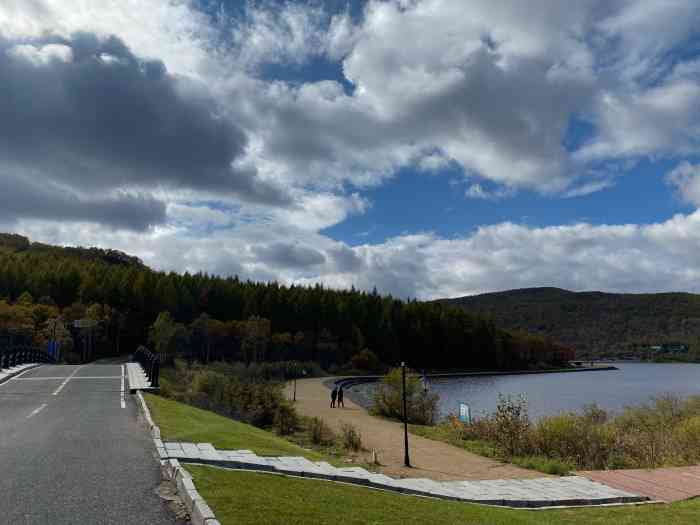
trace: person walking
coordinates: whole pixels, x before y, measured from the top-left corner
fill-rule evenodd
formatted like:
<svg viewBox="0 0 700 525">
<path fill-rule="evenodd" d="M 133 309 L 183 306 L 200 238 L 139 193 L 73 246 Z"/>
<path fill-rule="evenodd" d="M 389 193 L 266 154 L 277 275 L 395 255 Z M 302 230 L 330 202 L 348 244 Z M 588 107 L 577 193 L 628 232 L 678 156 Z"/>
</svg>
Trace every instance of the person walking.
<svg viewBox="0 0 700 525">
<path fill-rule="evenodd" d="M 343 399 L 344 397 L 344 393 L 342 385 L 341 385 L 338 390 L 337 397 L 337 405 L 339 409 L 342 406 L 344 409 L 344 403 Z"/>
<path fill-rule="evenodd" d="M 337 386 L 335 386 L 332 391 L 331 394 L 331 402 L 330 406 L 331 408 L 335 408 L 336 404 L 336 399 L 338 395 L 338 390 Z"/>
</svg>

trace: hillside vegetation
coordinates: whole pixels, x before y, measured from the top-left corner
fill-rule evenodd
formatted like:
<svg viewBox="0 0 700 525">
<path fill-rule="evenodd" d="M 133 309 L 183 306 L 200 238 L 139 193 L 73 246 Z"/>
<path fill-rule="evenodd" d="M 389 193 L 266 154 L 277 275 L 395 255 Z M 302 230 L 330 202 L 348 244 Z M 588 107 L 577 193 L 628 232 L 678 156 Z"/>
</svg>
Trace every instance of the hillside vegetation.
<svg viewBox="0 0 700 525">
<path fill-rule="evenodd" d="M 329 290 L 319 285 L 308 287 L 242 281 L 235 277 L 222 278 L 205 274 L 155 272 L 136 258 L 113 250 L 53 247 L 32 242 L 18 235 L 0 235 L 0 332 L 21 332 L 41 345 L 57 324 L 57 336 L 66 341 L 64 348 L 72 347 L 71 340 L 85 336 L 75 330 L 61 331 L 75 319 L 89 318 L 98 322 L 88 341 L 92 348 L 89 358 L 130 351 L 145 343 L 170 359 L 177 355 L 205 362 L 216 360 L 257 361 L 314 361 L 330 371 L 355 363 L 376 361 L 379 367 L 405 361 L 415 369 L 506 369 L 558 365 L 572 357 L 568 349 L 543 338 L 510 334 L 488 319 L 434 303 L 398 300 L 389 296 L 350 290 Z M 75 349 L 86 348 L 76 340 Z"/>
<path fill-rule="evenodd" d="M 470 314 L 490 317 L 497 325 L 507 329 L 547 336 L 575 349 L 579 358 L 607 356 L 611 357 L 626 354 L 643 355 L 646 347 L 671 342 L 681 342 L 691 345 L 691 357 L 697 353 L 700 341 L 700 295 L 686 293 L 618 294 L 595 292 L 575 292 L 554 288 L 531 288 L 441 300 L 441 304 L 461 307 Z"/>
</svg>

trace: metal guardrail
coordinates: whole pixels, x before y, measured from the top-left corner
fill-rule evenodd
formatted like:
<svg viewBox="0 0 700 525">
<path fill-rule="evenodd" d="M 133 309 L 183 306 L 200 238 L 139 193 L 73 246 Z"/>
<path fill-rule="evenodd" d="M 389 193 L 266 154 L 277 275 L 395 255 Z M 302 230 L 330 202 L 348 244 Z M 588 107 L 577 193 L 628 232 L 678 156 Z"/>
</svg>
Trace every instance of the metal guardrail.
<svg viewBox="0 0 700 525">
<path fill-rule="evenodd" d="M 13 367 L 19 365 L 30 363 L 50 363 L 55 361 L 49 354 L 47 350 L 35 347 L 27 346 L 17 346 L 9 348 L 0 348 L 0 369 Z"/>
<path fill-rule="evenodd" d="M 134 354 L 134 361 L 138 362 L 142 367 L 153 388 L 159 388 L 159 382 L 160 360 L 158 356 L 143 346 L 140 346 Z"/>
</svg>

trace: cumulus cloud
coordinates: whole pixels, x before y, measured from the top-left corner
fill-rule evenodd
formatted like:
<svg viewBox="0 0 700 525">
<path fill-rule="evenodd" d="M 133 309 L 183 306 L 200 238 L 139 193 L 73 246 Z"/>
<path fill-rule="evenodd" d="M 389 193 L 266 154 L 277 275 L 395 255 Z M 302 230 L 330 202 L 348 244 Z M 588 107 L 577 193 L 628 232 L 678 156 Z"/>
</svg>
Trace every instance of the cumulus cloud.
<svg viewBox="0 0 700 525">
<path fill-rule="evenodd" d="M 324 234 L 325 229 L 383 203 L 369 201 L 365 192 L 410 168 L 438 173 L 462 170 L 467 197 L 496 200 L 526 188 L 556 197 L 574 197 L 605 190 L 626 172 L 605 169 L 647 157 L 681 158 L 698 154 L 700 94 L 698 58 L 679 53 L 697 31 L 700 8 L 694 1 L 585 0 L 580 2 L 459 0 L 368 0 L 360 16 L 352 16 L 343 3 L 247 2 L 239 12 L 202 12 L 204 3 L 154 0 L 82 1 L 77 5 L 59 0 L 4 0 L 0 7 L 0 225 L 48 242 L 102 245 L 132 252 L 158 268 L 236 274 L 249 278 L 379 289 L 403 297 L 431 298 L 531 285 L 554 285 L 577 289 L 599 288 L 622 291 L 697 290 L 698 212 L 650 225 L 578 225 L 532 228 L 507 222 L 481 227 L 471 234 L 449 238 L 437 232 L 411 232 L 372 244 L 351 247 Z M 688 203 L 700 205 L 697 165 L 682 162 L 666 179 Z M 573 146 L 568 145 L 573 120 L 589 122 L 590 132 Z M 302 74 L 315 58 L 333 65 L 331 79 L 319 68 L 310 80 Z M 270 78 L 269 64 L 289 68 L 296 81 Z"/>
<path fill-rule="evenodd" d="M 263 204 L 286 205 L 290 200 L 285 191 L 258 178 L 255 170 L 238 170 L 231 164 L 243 154 L 247 136 L 236 124 L 219 114 L 216 104 L 201 85 L 168 74 L 162 62 L 140 60 L 116 36 L 102 40 L 93 34 L 83 33 L 57 44 L 45 39 L 19 45 L 9 41 L 0 41 L 0 75 L 3 79 L 3 96 L 0 101 L 0 165 L 5 172 L 67 188 L 79 197 L 72 201 L 77 205 L 87 204 L 96 210 L 105 205 L 104 196 L 119 190 L 149 192 L 160 186 L 201 191 Z M 2 197 L 3 202 L 19 203 L 10 185 Z M 109 200 L 114 208 L 127 201 L 123 198 Z M 110 221 L 116 215 L 105 210 L 103 221 Z M 158 216 L 149 211 L 146 225 Z M 131 198 L 129 212 L 138 211 Z"/>
<path fill-rule="evenodd" d="M 576 152 L 576 158 L 585 161 L 615 158 L 625 158 L 652 155 L 680 155 L 697 153 L 700 142 L 698 138 L 700 131 L 700 87 L 696 82 L 688 80 L 673 80 L 664 84 L 630 95 L 625 95 L 606 92 L 600 95 L 597 109 L 600 116 L 600 133 L 589 143 Z"/>
<path fill-rule="evenodd" d="M 697 207 L 700 207 L 700 165 L 683 162 L 670 172 L 666 177 L 667 182 L 676 187 L 678 194 L 682 200 Z"/>
<path fill-rule="evenodd" d="M 484 188 L 480 183 L 476 183 L 469 186 L 465 192 L 466 198 L 485 200 L 493 200 L 493 201 L 502 199 L 511 195 L 512 191 L 507 188 L 499 189 L 491 191 Z"/>
<path fill-rule="evenodd" d="M 7 223 L 12 228 L 20 218 L 43 219 L 61 221 L 89 221 L 106 224 L 112 227 L 140 231 L 146 230 L 153 226 L 164 223 L 166 219 L 166 206 L 164 202 L 151 196 L 137 193 L 117 192 L 110 195 L 97 195 L 90 198 L 84 198 L 68 189 L 29 177 L 20 177 L 0 168 L 0 220 Z"/>
<path fill-rule="evenodd" d="M 23 220 L 13 228 L 39 241 L 102 246 L 121 249 L 139 256 L 147 263 L 159 269 L 185 271 L 206 271 L 245 278 L 303 284 L 324 283 L 329 286 L 379 290 L 403 298 L 433 299 L 530 286 L 557 286 L 574 290 L 601 290 L 623 292 L 700 291 L 700 210 L 688 215 L 678 215 L 666 221 L 647 225 L 596 225 L 583 223 L 565 226 L 531 227 L 507 222 L 479 228 L 470 235 L 448 239 L 432 233 L 409 234 L 395 237 L 381 243 L 352 246 L 288 225 L 240 222 L 233 230 L 216 230 L 205 236 L 170 227 L 160 227 L 145 235 L 125 230 L 108 230 L 88 223 L 69 226 L 61 223 L 36 220 Z"/>
</svg>

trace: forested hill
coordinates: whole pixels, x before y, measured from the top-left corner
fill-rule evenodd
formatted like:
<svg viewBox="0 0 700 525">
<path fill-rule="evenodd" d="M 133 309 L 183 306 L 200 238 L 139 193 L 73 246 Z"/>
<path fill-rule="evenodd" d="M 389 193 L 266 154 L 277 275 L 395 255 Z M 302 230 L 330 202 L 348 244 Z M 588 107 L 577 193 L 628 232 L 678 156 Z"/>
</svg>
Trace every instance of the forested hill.
<svg viewBox="0 0 700 525">
<path fill-rule="evenodd" d="M 223 278 L 202 274 L 182 274 L 153 271 L 134 257 L 112 250 L 55 247 L 34 243 L 19 235 L 1 234 L 0 239 L 0 336 L 22 332 L 36 344 L 44 344 L 55 327 L 71 327 L 73 320 L 86 318 L 98 321 L 98 332 L 89 339 L 98 343 L 95 357 L 131 350 L 143 343 L 166 355 L 181 354 L 203 359 L 316 361 L 326 368 L 349 366 L 372 368 L 379 362 L 390 366 L 404 360 L 414 368 L 445 369 L 463 368 L 486 369 L 524 368 L 543 364 L 558 365 L 572 357 L 568 349 L 541 338 L 512 334 L 498 328 L 493 322 L 457 309 L 433 303 L 399 301 L 392 297 L 352 290 L 328 290 L 320 286 L 304 287 L 242 281 L 235 277 Z M 80 334 L 73 330 L 59 330 L 66 348 L 80 349 Z"/>
<path fill-rule="evenodd" d="M 675 342 L 686 343 L 697 349 L 700 340 L 700 295 L 685 293 L 619 294 L 596 292 L 575 292 L 554 288 L 530 288 L 441 300 L 442 304 L 457 306 L 472 314 L 490 316 L 498 326 L 513 330 L 522 330 L 530 333 L 546 335 L 577 350 L 578 357 L 631 353 L 638 353 L 650 345 Z"/>
</svg>

